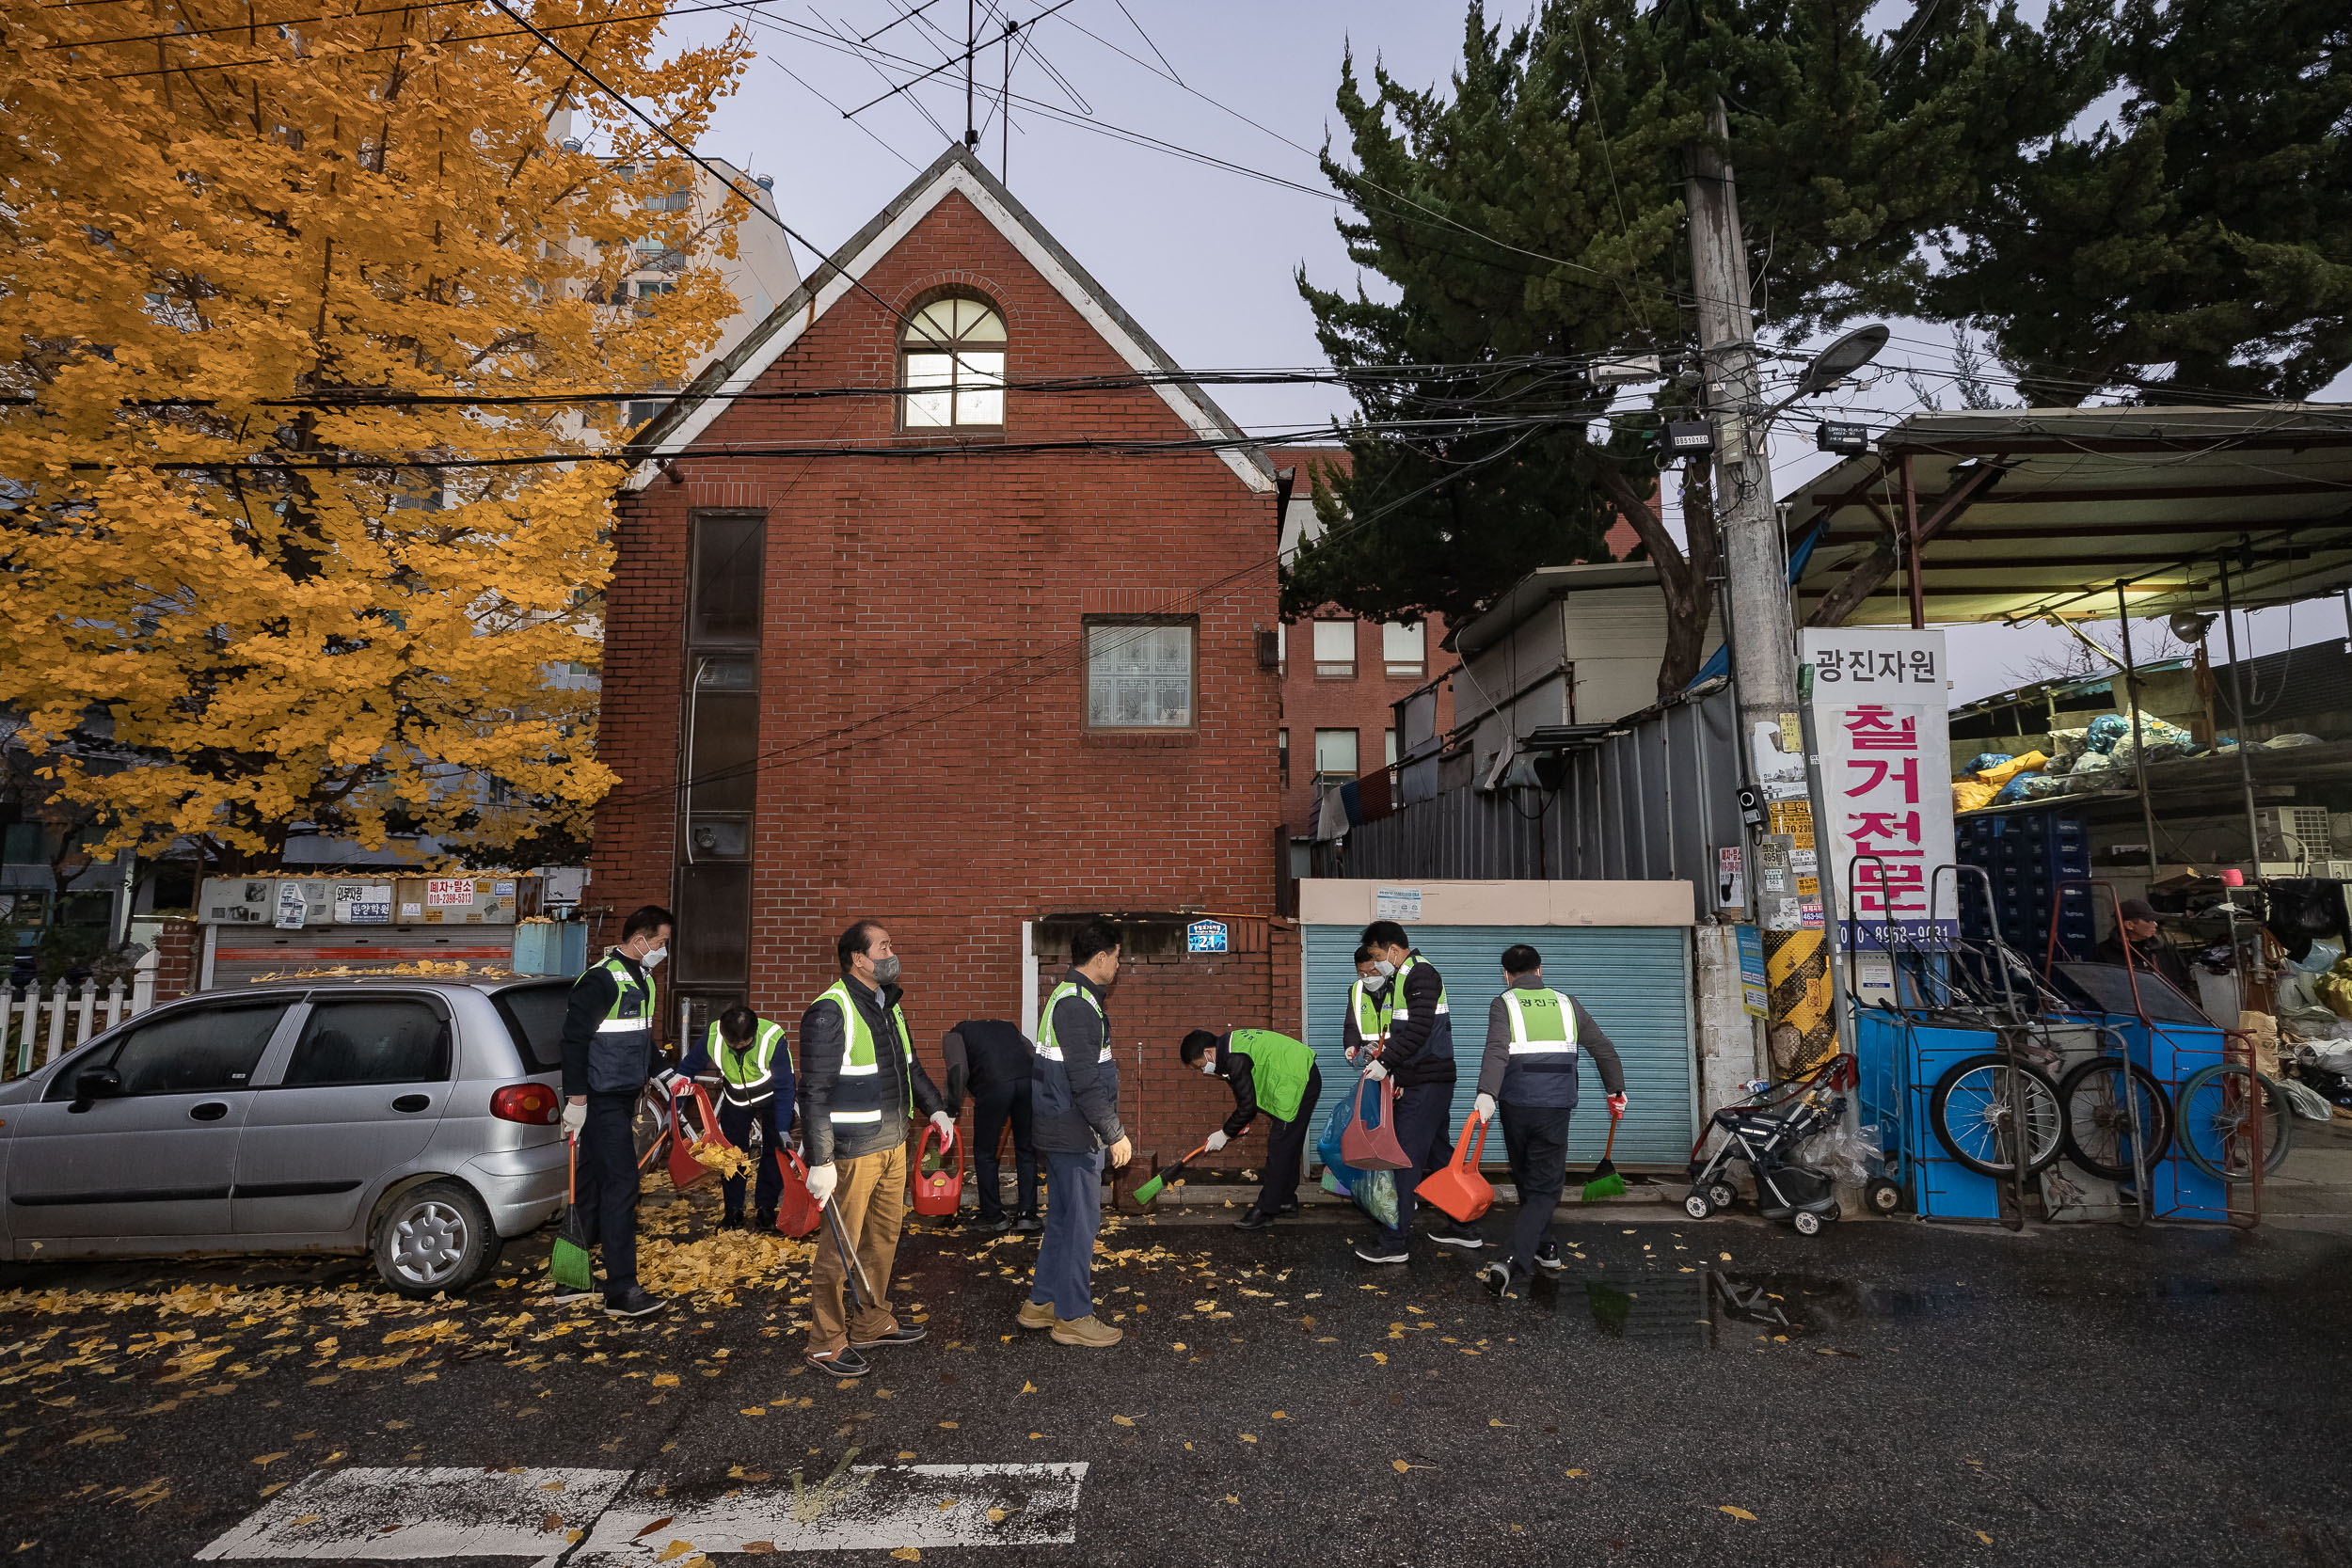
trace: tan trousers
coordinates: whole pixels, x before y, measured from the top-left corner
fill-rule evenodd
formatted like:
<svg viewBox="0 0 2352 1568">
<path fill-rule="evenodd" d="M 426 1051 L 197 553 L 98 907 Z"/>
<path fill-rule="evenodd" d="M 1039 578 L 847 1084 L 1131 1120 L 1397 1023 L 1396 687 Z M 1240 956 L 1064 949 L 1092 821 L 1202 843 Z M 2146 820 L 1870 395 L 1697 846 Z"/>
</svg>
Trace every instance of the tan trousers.
<svg viewBox="0 0 2352 1568">
<path fill-rule="evenodd" d="M 838 1182 L 828 1205 L 836 1211 L 844 1230 L 871 1287 L 873 1305 L 854 1311 L 848 1307 L 847 1275 L 829 1220 L 814 1235 L 817 1250 L 811 1291 L 809 1349 L 821 1355 L 834 1353 L 853 1339 L 875 1340 L 897 1328 L 886 1293 L 907 1207 L 908 1156 L 903 1143 L 889 1149 L 837 1162 Z"/>
</svg>

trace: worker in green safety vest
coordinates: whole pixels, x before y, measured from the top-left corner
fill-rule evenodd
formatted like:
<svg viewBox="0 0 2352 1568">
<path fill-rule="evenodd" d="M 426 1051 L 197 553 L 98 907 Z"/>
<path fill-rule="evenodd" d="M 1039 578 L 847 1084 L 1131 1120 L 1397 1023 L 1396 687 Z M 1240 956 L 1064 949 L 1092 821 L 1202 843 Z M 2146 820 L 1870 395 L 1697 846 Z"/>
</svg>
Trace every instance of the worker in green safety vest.
<svg viewBox="0 0 2352 1568">
<path fill-rule="evenodd" d="M 1179 1050 L 1183 1063 L 1226 1081 L 1234 1097 L 1235 1110 L 1205 1144 L 1210 1153 L 1221 1150 L 1232 1138 L 1242 1135 L 1261 1112 L 1271 1119 L 1261 1192 L 1252 1206 L 1234 1223 L 1237 1229 L 1259 1230 L 1270 1227 L 1276 1218 L 1298 1212 L 1296 1191 L 1302 1174 L 1304 1150 L 1322 1085 L 1312 1050 L 1303 1042 L 1268 1029 L 1238 1029 L 1222 1036 L 1196 1029 L 1185 1036 Z"/>
<path fill-rule="evenodd" d="M 755 1127 L 760 1134 L 755 1192 L 756 1219 L 750 1227 L 744 1223 L 745 1177 L 724 1177 L 722 1228 L 773 1229 L 782 1189 L 780 1152 L 794 1121 L 794 1073 L 784 1026 L 739 1004 L 711 1022 L 700 1046 L 689 1054 L 681 1069 L 697 1078 L 715 1081 L 721 1094 L 717 1111 L 720 1131 L 734 1147 L 748 1149 Z"/>
<path fill-rule="evenodd" d="M 1388 1035 L 1391 1016 L 1387 1003 L 1391 980 L 1381 973 L 1372 949 L 1360 945 L 1356 951 L 1354 962 L 1359 978 L 1349 988 L 1343 1018 L 1343 1049 L 1347 1060 L 1355 1063 L 1367 1049 L 1376 1053 Z"/>
</svg>

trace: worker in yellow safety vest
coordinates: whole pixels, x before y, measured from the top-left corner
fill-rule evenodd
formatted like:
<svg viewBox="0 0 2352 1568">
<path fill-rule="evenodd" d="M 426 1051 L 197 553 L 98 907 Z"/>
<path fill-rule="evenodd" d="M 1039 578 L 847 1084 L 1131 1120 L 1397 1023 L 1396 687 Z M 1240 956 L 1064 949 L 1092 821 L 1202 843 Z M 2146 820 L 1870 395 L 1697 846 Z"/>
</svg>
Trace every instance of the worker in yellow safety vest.
<svg viewBox="0 0 2352 1568">
<path fill-rule="evenodd" d="M 717 1110 L 720 1132 L 736 1148 L 750 1151 L 753 1131 L 758 1130 L 755 1230 L 773 1229 L 782 1188 L 780 1153 L 794 1121 L 794 1072 L 783 1024 L 759 1018 L 750 1007 L 738 1004 L 709 1025 L 703 1042 L 686 1060 L 682 1070 L 702 1080 L 715 1079 L 721 1095 Z M 724 1177 L 722 1229 L 745 1228 L 745 1177 L 738 1175 Z"/>
</svg>

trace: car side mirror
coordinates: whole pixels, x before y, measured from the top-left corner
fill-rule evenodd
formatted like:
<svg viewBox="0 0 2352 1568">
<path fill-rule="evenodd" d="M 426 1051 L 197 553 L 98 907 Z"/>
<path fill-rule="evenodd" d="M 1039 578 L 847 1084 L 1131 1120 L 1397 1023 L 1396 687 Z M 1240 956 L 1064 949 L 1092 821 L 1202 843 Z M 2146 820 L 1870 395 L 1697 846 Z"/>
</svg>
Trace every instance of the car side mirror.
<svg viewBox="0 0 2352 1568">
<path fill-rule="evenodd" d="M 85 1112 L 99 1099 L 119 1097 L 123 1092 L 120 1073 L 109 1067 L 93 1067 L 81 1071 L 75 1082 L 75 1098 L 68 1109 L 75 1113 Z"/>
</svg>

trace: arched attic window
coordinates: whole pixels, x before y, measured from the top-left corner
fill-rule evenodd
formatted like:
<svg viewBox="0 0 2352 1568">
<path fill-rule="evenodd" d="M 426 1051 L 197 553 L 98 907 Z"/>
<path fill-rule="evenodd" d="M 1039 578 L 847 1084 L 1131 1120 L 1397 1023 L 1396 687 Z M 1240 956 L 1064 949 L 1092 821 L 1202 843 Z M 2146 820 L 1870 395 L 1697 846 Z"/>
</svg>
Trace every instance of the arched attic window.
<svg viewBox="0 0 2352 1568">
<path fill-rule="evenodd" d="M 911 314 L 900 339 L 900 385 L 910 389 L 902 397 L 901 427 L 910 430 L 958 427 L 1001 427 L 1004 422 L 1004 378 L 1008 333 L 1002 317 L 990 304 L 971 296 L 952 295 L 932 300 Z"/>
</svg>

